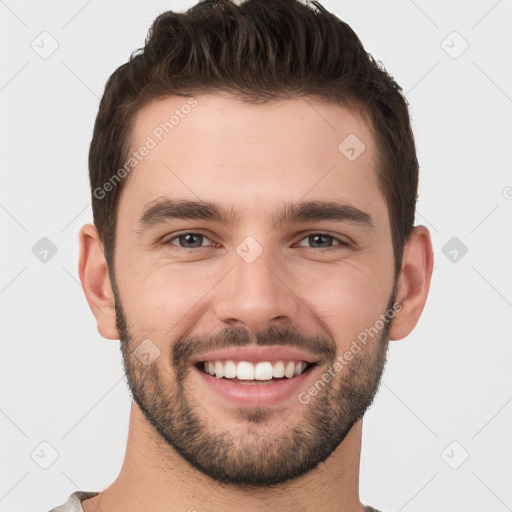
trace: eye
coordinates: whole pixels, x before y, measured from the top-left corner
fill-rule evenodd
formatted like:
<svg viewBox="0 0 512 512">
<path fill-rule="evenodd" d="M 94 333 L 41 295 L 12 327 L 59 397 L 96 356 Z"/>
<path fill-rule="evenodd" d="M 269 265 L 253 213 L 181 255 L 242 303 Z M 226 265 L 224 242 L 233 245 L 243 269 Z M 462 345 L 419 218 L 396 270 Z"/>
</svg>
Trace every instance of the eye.
<svg viewBox="0 0 512 512">
<path fill-rule="evenodd" d="M 203 245 L 204 240 L 209 240 L 208 236 L 201 232 L 184 232 L 170 238 L 163 242 L 166 245 L 176 245 L 180 248 L 185 249 L 195 249 L 206 246 L 208 245 Z M 300 241 L 306 240 L 311 244 L 313 244 L 313 249 L 320 249 L 324 248 L 327 249 L 333 246 L 329 242 L 337 242 L 335 245 L 342 247 L 349 247 L 348 243 L 327 233 L 310 233 Z M 213 243 L 212 246 L 218 247 L 218 244 Z M 174 243 L 174 239 L 178 241 L 178 243 Z"/>
<path fill-rule="evenodd" d="M 180 248 L 187 249 L 192 249 L 202 247 L 202 241 L 209 238 L 205 234 L 198 232 L 185 232 L 174 236 L 163 242 L 165 244 L 179 245 Z M 172 243 L 176 238 L 179 242 L 179 244 Z"/>
<path fill-rule="evenodd" d="M 349 246 L 349 244 L 327 233 L 311 233 L 301 240 L 308 240 L 308 242 L 314 244 L 312 245 L 325 243 L 329 241 L 334 241 L 339 242 L 335 245 L 347 247 Z M 315 246 L 312 248 L 323 248 L 321 247 Z M 332 246 L 324 247 L 325 248 L 329 248 Z"/>
</svg>

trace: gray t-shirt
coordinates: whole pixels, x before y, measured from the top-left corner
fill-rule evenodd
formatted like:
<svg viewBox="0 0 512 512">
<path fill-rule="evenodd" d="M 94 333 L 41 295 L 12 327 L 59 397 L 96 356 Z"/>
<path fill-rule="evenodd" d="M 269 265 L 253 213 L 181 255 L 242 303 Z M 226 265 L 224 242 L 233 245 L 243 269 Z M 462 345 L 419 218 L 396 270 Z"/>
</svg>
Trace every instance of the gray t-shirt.
<svg viewBox="0 0 512 512">
<path fill-rule="evenodd" d="M 83 512 L 83 509 L 81 503 L 83 500 L 97 496 L 100 492 L 76 491 L 70 495 L 66 503 L 60 506 L 53 508 L 48 512 Z"/>
<path fill-rule="evenodd" d="M 99 494 L 99 492 L 76 491 L 69 497 L 65 504 L 52 509 L 48 512 L 83 512 L 81 501 L 86 499 L 91 498 Z M 365 511 L 368 512 L 380 512 L 380 511 L 370 506 L 365 506 Z"/>
</svg>

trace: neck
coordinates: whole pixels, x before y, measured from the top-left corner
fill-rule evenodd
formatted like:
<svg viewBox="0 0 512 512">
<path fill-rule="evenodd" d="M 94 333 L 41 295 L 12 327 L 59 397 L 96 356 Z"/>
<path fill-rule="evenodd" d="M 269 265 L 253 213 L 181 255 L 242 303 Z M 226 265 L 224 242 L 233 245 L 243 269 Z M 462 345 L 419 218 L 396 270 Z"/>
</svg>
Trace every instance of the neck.
<svg viewBox="0 0 512 512">
<path fill-rule="evenodd" d="M 219 484 L 188 464 L 174 449 L 163 442 L 156 432 L 147 422 L 136 404 L 132 401 L 127 448 L 122 468 L 116 480 L 96 497 L 83 501 L 84 512 L 114 512 L 120 510 L 127 512 L 146 510 L 150 512 L 165 512 L 207 510 L 211 512 L 240 512 L 269 509 L 302 512 L 306 510 L 329 510 L 333 512 L 365 512 L 359 498 L 359 475 L 362 427 L 362 420 L 357 421 L 342 443 L 327 460 L 303 476 L 275 487 L 246 490 Z"/>
</svg>

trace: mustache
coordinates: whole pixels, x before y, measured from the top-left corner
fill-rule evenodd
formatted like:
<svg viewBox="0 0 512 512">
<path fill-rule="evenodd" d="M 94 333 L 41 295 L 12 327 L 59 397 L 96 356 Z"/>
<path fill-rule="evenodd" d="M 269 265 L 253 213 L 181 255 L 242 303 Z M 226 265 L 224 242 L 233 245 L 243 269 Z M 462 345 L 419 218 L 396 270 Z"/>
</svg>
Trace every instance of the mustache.
<svg viewBox="0 0 512 512">
<path fill-rule="evenodd" d="M 333 361 L 336 356 L 336 345 L 334 340 L 327 337 L 303 332 L 297 329 L 285 328 L 279 328 L 271 326 L 263 332 L 253 333 L 243 328 L 229 328 L 214 334 L 208 333 L 183 336 L 175 342 L 172 352 L 172 363 L 174 367 L 185 367 L 189 359 L 198 354 L 204 352 L 235 347 L 242 347 L 254 344 L 258 346 L 269 346 L 280 345 L 300 349 L 305 349 L 316 355 L 320 361 Z"/>
</svg>

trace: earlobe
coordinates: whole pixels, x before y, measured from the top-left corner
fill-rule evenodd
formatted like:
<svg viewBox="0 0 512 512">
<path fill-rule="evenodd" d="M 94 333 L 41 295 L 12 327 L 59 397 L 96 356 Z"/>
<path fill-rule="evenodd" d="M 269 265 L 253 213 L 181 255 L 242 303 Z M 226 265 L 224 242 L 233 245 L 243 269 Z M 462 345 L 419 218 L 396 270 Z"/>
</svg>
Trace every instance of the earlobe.
<svg viewBox="0 0 512 512">
<path fill-rule="evenodd" d="M 394 318 L 390 330 L 390 340 L 398 340 L 407 336 L 414 328 L 419 320 L 428 296 L 433 268 L 433 251 L 429 230 L 424 226 L 416 226 L 404 248 L 401 273 L 399 277 L 396 302 L 401 305 Z"/>
<path fill-rule="evenodd" d="M 103 252 L 103 246 L 96 228 L 93 224 L 86 224 L 81 229 L 79 235 L 79 275 L 85 295 L 92 312 L 96 318 L 98 331 L 104 338 L 115 340 L 119 339 L 115 317 L 115 301 L 110 281 L 108 267 Z"/>
</svg>

